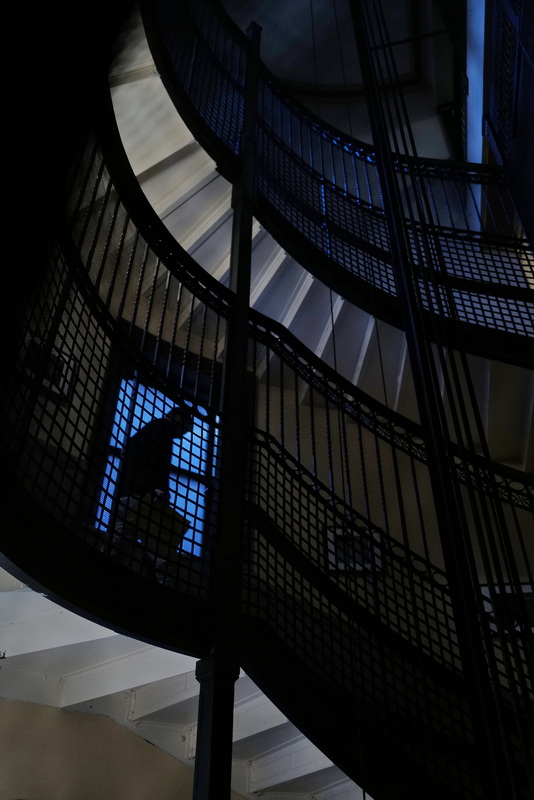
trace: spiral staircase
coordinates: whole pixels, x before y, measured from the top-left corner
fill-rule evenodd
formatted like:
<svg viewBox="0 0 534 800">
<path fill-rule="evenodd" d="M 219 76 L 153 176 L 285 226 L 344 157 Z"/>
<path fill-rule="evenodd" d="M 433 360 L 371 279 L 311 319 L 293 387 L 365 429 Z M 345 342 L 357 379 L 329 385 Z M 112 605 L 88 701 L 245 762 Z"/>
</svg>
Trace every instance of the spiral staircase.
<svg viewBox="0 0 534 800">
<path fill-rule="evenodd" d="M 194 763 L 198 688 L 193 676 L 194 658 L 129 639 L 50 605 L 47 599 L 6 577 L 0 601 L 5 641 L 0 684 L 3 696 L 45 703 L 66 709 L 109 716 L 186 763 Z M 157 71 L 138 14 L 134 14 L 123 30 L 109 73 L 113 106 L 121 139 L 143 193 L 171 235 L 217 284 L 229 285 L 232 214 L 232 187 L 222 171 L 179 116 Z M 324 363 L 346 379 L 344 387 L 355 386 L 413 423 L 418 421 L 406 340 L 401 330 L 331 290 L 313 271 L 308 271 L 269 234 L 266 225 L 253 221 L 251 307 L 283 328 L 306 346 L 315 364 Z M 237 683 L 234 722 L 234 789 L 245 797 L 308 798 L 355 800 L 367 796 L 304 736 L 245 673 Z M 524 473 L 534 468 L 534 380 L 523 354 L 509 353 L 509 359 L 488 358 L 475 346 L 468 360 L 492 460 Z M 203 356 L 206 340 L 218 359 L 222 349 L 213 320 L 207 320 L 198 297 L 180 308 L 173 321 L 155 322 L 150 316 L 152 308 L 166 308 L 169 296 L 182 296 L 157 263 L 140 272 L 135 302 L 140 318 L 144 313 L 150 333 L 175 329 L 176 342 L 188 341 L 193 353 Z M 273 378 L 276 386 L 283 384 L 278 352 L 269 344 L 254 362 L 260 387 Z M 358 726 L 369 722 L 369 754 L 375 748 L 373 768 L 378 769 L 377 744 L 390 733 L 362 701 Z M 273 475 L 285 460 L 288 483 L 299 475 L 289 454 L 266 437 L 259 445 L 275 462 L 264 475 Z M 259 661 L 268 655 L 269 641 L 256 641 L 258 655 L 249 659 L 250 674 L 261 684 L 284 684 L 283 675 L 262 676 Z M 95 266 L 91 277 L 114 311 L 122 302 L 114 286 Z M 351 717 L 340 708 L 336 733 L 350 741 L 338 762 L 345 765 L 353 743 L 346 729 Z M 281 707 L 290 708 L 290 689 L 298 684 L 299 668 L 288 665 L 288 680 Z M 270 547 L 289 516 L 285 498 L 276 514 Z M 302 385 L 299 397 L 303 407 L 313 408 L 317 400 L 312 389 Z M 399 771 L 402 786 L 407 787 L 409 769 L 400 756 L 389 764 Z M 313 696 L 319 710 L 328 706 L 332 698 L 327 687 Z M 361 604 L 365 621 L 376 596 L 372 593 Z M 301 664 L 303 689 L 319 685 L 305 676 L 305 663 Z M 463 691 L 455 682 L 450 697 L 464 703 Z M 274 423 L 269 434 L 283 438 L 283 424 Z M 313 730 L 311 708 L 302 729 Z M 136 634 L 148 641 L 149 622 Z M 416 694 L 408 693 L 403 702 L 417 704 Z M 403 640 L 399 668 L 408 648 Z M 402 483 L 407 476 L 401 467 L 397 477 Z M 373 652 L 373 633 L 365 645 Z M 254 632 L 247 629 L 247 640 L 254 642 Z M 418 499 L 426 515 L 426 497 Z M 118 609 L 113 629 L 120 629 Z"/>
<path fill-rule="evenodd" d="M 139 15 L 132 18 L 123 32 L 110 73 L 111 92 L 120 135 L 131 165 L 147 198 L 172 235 L 214 278 L 228 286 L 232 221 L 231 186 L 179 116 L 155 66 Z M 251 307 L 282 324 L 317 355 L 350 382 L 405 417 L 418 419 L 404 332 L 357 307 L 316 278 L 285 251 L 261 224 L 256 220 L 252 248 Z M 525 472 L 534 470 L 534 376 L 529 368 L 518 365 L 510 344 L 509 361 L 470 355 L 471 371 L 492 459 Z M 447 141 L 429 107 L 420 126 L 421 150 L 430 145 L 423 140 L 431 129 L 430 148 L 443 155 Z M 503 414 L 509 419 L 506 428 L 501 425 Z M 418 106 L 425 107 L 425 94 Z"/>
</svg>

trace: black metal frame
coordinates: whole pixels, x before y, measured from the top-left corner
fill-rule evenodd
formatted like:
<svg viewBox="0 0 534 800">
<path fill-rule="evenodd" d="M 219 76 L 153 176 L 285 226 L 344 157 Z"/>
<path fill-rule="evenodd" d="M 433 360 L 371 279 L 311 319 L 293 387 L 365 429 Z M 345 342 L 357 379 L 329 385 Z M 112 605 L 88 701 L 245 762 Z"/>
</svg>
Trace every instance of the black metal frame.
<svg viewBox="0 0 534 800">
<path fill-rule="evenodd" d="M 182 562 L 186 582 L 171 589 L 112 562 L 96 549 L 94 539 L 78 531 L 70 509 L 84 500 L 85 485 L 74 472 L 99 455 L 86 445 L 91 435 L 96 444 L 103 411 L 94 400 L 97 388 L 132 365 L 166 386 L 171 378 L 155 359 L 148 327 L 139 341 L 129 340 L 100 289 L 106 268 L 113 276 L 121 260 L 106 261 L 116 220 L 122 220 L 125 202 L 135 230 L 171 277 L 225 324 L 237 316 L 234 294 L 212 282 L 159 225 L 131 175 L 120 168 L 118 144 L 107 141 L 105 159 L 96 146 L 73 182 L 79 197 L 88 197 L 77 178 L 101 181 L 112 214 L 105 220 L 96 192 L 83 213 L 98 216 L 89 252 L 76 218 L 83 204 L 74 205 L 70 221 L 76 245 L 61 225 L 56 258 L 49 267 L 60 289 L 55 318 L 43 315 L 39 293 L 26 301 L 22 322 L 44 319 L 52 339 L 69 324 L 91 332 L 93 348 L 73 403 L 61 418 L 10 374 L 5 399 L 4 444 L 8 495 L 17 519 L 16 536 L 3 531 L 4 564 L 51 597 L 115 628 L 202 658 L 198 676 L 208 682 L 222 677 L 226 743 L 220 769 L 228 774 L 229 685 L 235 679 L 236 655 L 249 674 L 351 776 L 377 797 L 388 797 L 401 786 L 415 798 L 470 798 L 481 792 L 487 764 L 484 750 L 472 749 L 472 715 L 450 599 L 449 575 L 423 554 L 431 539 L 422 501 L 427 455 L 423 431 L 408 424 L 399 432 L 402 420 L 340 379 L 280 328 L 264 318 L 244 311 L 248 352 L 245 368 L 256 377 L 265 363 L 264 375 L 251 381 L 250 394 L 259 425 L 256 430 L 234 421 L 247 442 L 247 498 L 218 566 L 217 583 L 187 583 L 188 561 Z M 487 670 L 499 702 L 517 796 L 528 798 L 528 715 L 533 703 L 525 645 L 493 634 L 480 670 Z M 526 548 L 534 488 L 528 478 L 503 470 L 462 448 L 450 448 L 455 487 L 484 506 L 492 495 L 500 496 L 515 544 Z M 354 578 L 335 581 L 324 565 L 324 521 L 343 524 L 355 514 L 360 524 L 374 525 L 386 569 L 371 570 L 372 592 Z M 118 360 L 109 361 L 109 372 L 95 383 L 102 341 L 112 343 Z M 242 593 L 229 592 L 217 618 L 218 591 L 228 592 L 227 563 L 242 584 Z M 330 721 L 341 713 L 352 733 L 342 741 L 332 741 Z M 219 361 L 214 357 L 211 371 L 216 388 L 211 396 L 218 413 Z M 277 680 L 271 665 L 282 653 L 287 667 L 282 680 Z M 481 618 L 490 627 L 502 624 L 493 606 Z M 80 317 L 73 320 L 68 299 L 74 292 Z M 417 507 L 415 522 L 408 517 L 410 496 Z M 207 698 L 212 729 L 216 732 L 214 708 Z M 207 657 L 217 641 L 219 663 Z M 327 702 L 311 706 L 308 691 Z M 424 780 L 424 786 L 413 786 L 414 771 Z M 39 473 L 53 463 L 44 485 Z M 381 771 L 385 757 L 397 769 Z M 232 624 L 239 622 L 241 634 L 236 642 Z M 515 479 L 524 481 L 524 492 L 516 492 Z M 104 254 L 104 260 L 95 265 L 94 254 Z M 238 546 L 239 570 L 232 561 Z M 526 736 L 523 753 L 518 734 Z M 36 431 L 44 445 L 36 448 Z M 215 492 L 213 515 L 220 500 Z M 106 171 L 113 164 L 113 181 Z M 305 388 L 306 405 L 299 402 Z"/>
<path fill-rule="evenodd" d="M 323 122 L 283 93 L 273 76 L 264 69 L 261 74 L 258 125 L 258 198 L 255 210 L 259 220 L 275 234 L 284 248 L 324 281 L 348 298 L 358 295 L 358 304 L 369 310 L 379 307 L 381 317 L 395 325 L 401 325 L 374 149 L 325 127 Z M 507 270 L 499 252 L 531 252 L 526 238 L 516 232 L 517 216 L 505 174 L 501 168 L 396 155 L 393 164 L 399 182 L 405 173 L 428 193 L 436 218 L 427 220 L 411 219 L 413 245 L 419 249 L 419 270 L 436 282 L 439 300 L 428 295 L 426 302 L 440 320 L 428 326 L 437 337 L 440 328 L 452 337 L 460 326 L 464 349 L 492 356 L 499 341 L 502 360 L 519 358 L 526 365 L 533 364 L 529 345 L 516 350 L 518 337 L 532 338 L 534 328 L 528 320 L 533 290 L 517 283 L 517 277 L 505 277 Z M 169 10 L 163 2 L 147 5 L 143 13 L 150 43 L 167 90 L 196 136 L 231 181 L 235 179 L 238 162 L 238 127 L 243 105 L 242 71 L 239 67 L 245 47 L 243 36 L 214 1 L 205 3 L 190 15 L 187 4 Z M 440 193 L 457 198 L 464 191 L 470 204 L 479 186 L 484 199 L 474 224 L 468 221 L 465 206 L 456 220 L 449 199 L 439 212 Z M 224 63 L 218 62 L 219 54 L 211 53 L 203 29 L 217 31 L 223 54 L 231 53 Z M 423 244 L 428 235 L 434 238 L 437 251 L 444 250 L 438 263 Z M 489 244 L 490 254 L 479 273 L 473 267 Z M 482 234 L 477 228 L 484 214 L 482 205 L 492 210 Z M 220 103 L 218 79 L 223 82 L 226 103 Z M 448 234 L 455 236 L 455 253 L 449 253 Z M 207 109 L 217 106 L 217 119 L 210 119 Z M 497 233 L 491 220 L 501 216 Z M 488 277 L 492 261 L 500 267 Z M 486 295 L 483 312 L 479 307 L 480 297 Z M 191 82 L 196 69 L 201 77 Z"/>
</svg>

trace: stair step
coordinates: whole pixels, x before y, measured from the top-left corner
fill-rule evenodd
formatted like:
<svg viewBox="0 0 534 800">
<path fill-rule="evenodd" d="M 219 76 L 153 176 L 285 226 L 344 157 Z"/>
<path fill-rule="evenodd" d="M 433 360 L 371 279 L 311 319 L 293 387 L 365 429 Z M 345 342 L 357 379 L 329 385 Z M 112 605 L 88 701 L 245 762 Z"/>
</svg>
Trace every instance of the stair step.
<svg viewBox="0 0 534 800">
<path fill-rule="evenodd" d="M 195 183 L 193 178 L 192 185 L 188 191 L 174 201 L 172 209 L 163 217 L 163 221 L 170 232 L 182 246 L 190 253 L 204 240 L 214 232 L 231 217 L 231 189 L 228 183 L 215 171 L 209 170 L 204 180 L 200 180 L 201 175 L 196 176 L 200 179 Z M 228 248 L 231 240 L 229 235 L 228 240 Z M 176 186 L 174 192 L 177 196 Z"/>
<path fill-rule="evenodd" d="M 328 363 L 349 381 L 359 386 L 359 374 L 362 362 L 369 346 L 370 334 L 374 330 L 375 320 L 367 314 L 336 295 L 331 301 L 330 308 L 330 316 L 321 341 L 319 353 L 322 359 Z M 332 320 L 334 324 L 332 329 Z"/>
<path fill-rule="evenodd" d="M 330 294 L 329 288 L 316 279 L 309 289 L 307 296 L 306 303 L 301 305 L 294 317 L 291 326 L 291 332 L 316 355 L 325 360 L 325 352 L 331 333 Z M 334 294 L 332 302 L 334 321 L 337 319 L 344 301 L 339 296 Z M 319 309 L 323 310 L 319 319 L 315 315 Z"/>
<path fill-rule="evenodd" d="M 111 69 L 112 94 L 121 136 L 143 190 L 173 236 L 212 275 L 228 286 L 231 239 L 231 187 L 217 172 L 216 165 L 198 145 L 177 113 L 154 67 L 139 18 L 127 27 L 123 36 L 124 51 L 118 52 Z M 289 256 L 268 233 L 256 223 L 253 244 L 251 272 L 251 306 L 285 326 L 329 365 L 335 366 L 345 378 L 402 414 L 417 421 L 418 413 L 405 338 L 400 331 L 375 319 L 331 292 Z M 472 359 L 474 385 L 492 455 L 495 459 L 519 468 L 532 469 L 534 460 L 534 437 L 532 430 L 534 399 L 534 382 L 528 370 L 521 376 L 515 369 L 480 359 Z M 346 187 L 367 201 L 380 203 L 376 172 L 363 161 L 357 163 L 357 174 L 347 173 L 353 183 Z M 180 325 L 187 326 L 191 321 L 185 312 L 180 315 Z M 503 415 L 510 420 L 504 434 L 501 422 Z"/>
<path fill-rule="evenodd" d="M 399 380 L 395 405 L 395 411 L 408 418 L 419 421 L 418 407 L 412 374 L 412 370 L 408 352 L 407 343 L 405 339 L 401 354 L 401 362 L 399 365 Z"/>
<path fill-rule="evenodd" d="M 109 74 L 110 83 L 112 86 L 136 79 L 149 69 L 155 71 L 155 67 L 139 12 L 135 11 L 128 19 L 122 27 L 115 43 L 113 55 L 110 65 Z"/>
<path fill-rule="evenodd" d="M 309 275 L 295 260 L 288 256 L 281 261 L 261 295 L 256 301 L 255 308 L 262 313 L 284 324 L 288 324 L 294 317 L 299 305 L 304 299 L 311 282 Z"/>
<path fill-rule="evenodd" d="M 123 144 L 136 175 L 142 174 L 194 141 L 193 137 L 177 113 L 157 74 L 153 76 L 110 88 L 117 123 Z"/>
<path fill-rule="evenodd" d="M 253 240 L 251 271 L 251 290 L 250 303 L 253 308 L 260 310 L 262 296 L 269 292 L 269 285 L 278 271 L 284 268 L 284 263 L 289 259 L 288 255 L 265 229 L 259 228 Z"/>
<path fill-rule="evenodd" d="M 402 379 L 402 355 L 404 344 L 404 336 L 401 331 L 380 321 L 369 318 L 362 333 L 362 346 L 352 372 L 351 380 L 356 383 L 362 389 L 390 407 L 395 408 L 399 392 L 399 385 Z M 346 335 L 348 340 L 351 335 L 351 331 L 358 330 L 355 324 L 357 316 L 353 313 L 345 317 Z"/>
</svg>

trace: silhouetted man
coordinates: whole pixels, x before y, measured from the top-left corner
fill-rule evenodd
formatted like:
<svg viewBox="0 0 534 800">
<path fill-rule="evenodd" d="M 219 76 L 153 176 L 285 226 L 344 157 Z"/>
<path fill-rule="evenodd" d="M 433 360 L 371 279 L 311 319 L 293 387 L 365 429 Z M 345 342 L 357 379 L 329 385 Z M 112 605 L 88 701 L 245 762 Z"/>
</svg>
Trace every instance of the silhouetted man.
<svg viewBox="0 0 534 800">
<path fill-rule="evenodd" d="M 154 419 L 129 438 L 122 452 L 122 464 L 119 482 L 119 495 L 121 499 L 125 497 L 141 498 L 148 493 L 168 499 L 173 443 L 175 439 L 181 438 L 192 430 L 194 422 L 191 412 L 186 408 L 176 407 L 160 418 Z"/>
<path fill-rule="evenodd" d="M 172 454 L 174 440 L 181 438 L 192 430 L 194 423 L 193 415 L 187 407 L 175 407 L 163 416 L 152 420 L 127 440 L 122 452 L 122 463 L 118 486 L 119 500 L 117 516 L 113 539 L 115 556 L 124 562 L 134 557 L 134 549 L 141 543 L 144 549 L 142 561 L 149 574 L 154 574 L 156 550 L 160 548 L 159 536 L 169 531 L 159 531 L 156 536 L 143 536 L 138 527 L 147 527 L 148 517 L 141 512 L 135 522 L 135 513 L 139 511 L 143 500 L 149 500 L 156 512 L 168 503 L 170 495 L 169 483 L 172 466 Z"/>
</svg>

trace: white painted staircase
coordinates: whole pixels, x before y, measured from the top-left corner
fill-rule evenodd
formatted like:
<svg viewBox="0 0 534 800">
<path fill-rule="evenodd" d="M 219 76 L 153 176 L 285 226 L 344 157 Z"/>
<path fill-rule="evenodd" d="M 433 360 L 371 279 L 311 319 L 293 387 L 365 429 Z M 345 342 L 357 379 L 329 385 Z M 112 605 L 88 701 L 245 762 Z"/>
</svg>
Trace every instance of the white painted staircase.
<svg viewBox="0 0 534 800">
<path fill-rule="evenodd" d="M 195 658 L 161 649 L 121 635 L 76 615 L 23 585 L 4 570 L 0 571 L 0 697 L 78 713 L 102 715 L 113 720 L 190 767 L 194 766 L 199 685 L 195 677 Z M 363 792 L 309 742 L 259 690 L 247 676 L 242 674 L 236 684 L 233 757 L 233 790 L 246 799 L 281 800 L 363 800 Z"/>
<path fill-rule="evenodd" d="M 231 185 L 218 173 L 216 165 L 193 138 L 176 111 L 155 68 L 139 15 L 134 15 L 119 41 L 110 73 L 111 92 L 117 121 L 124 147 L 144 193 L 171 233 L 202 267 L 224 284 L 228 283 L 232 213 L 231 208 Z M 418 420 L 405 337 L 402 332 L 370 315 L 331 291 L 289 256 L 257 222 L 253 238 L 251 306 L 284 325 L 317 355 L 355 385 L 403 415 Z M 534 471 L 534 374 L 529 370 L 493 360 L 472 356 L 470 360 L 475 390 L 492 459 L 524 471 Z"/>
</svg>

